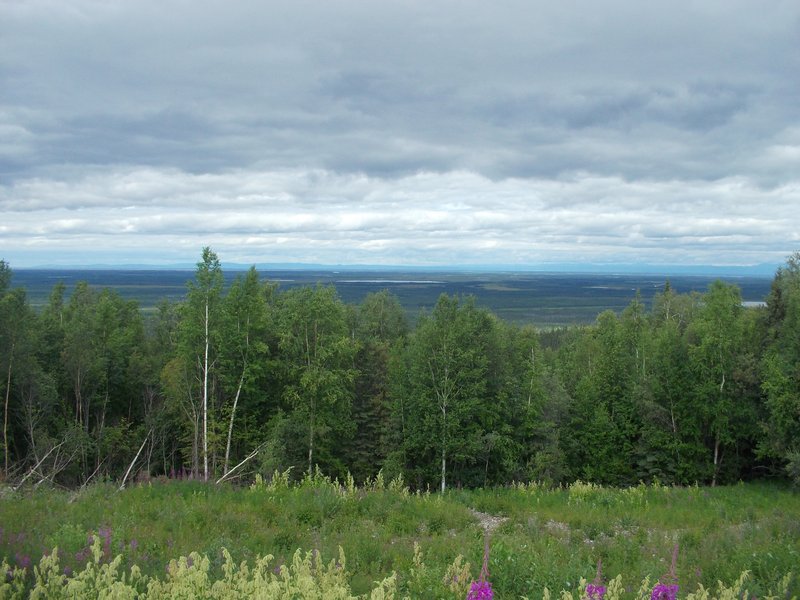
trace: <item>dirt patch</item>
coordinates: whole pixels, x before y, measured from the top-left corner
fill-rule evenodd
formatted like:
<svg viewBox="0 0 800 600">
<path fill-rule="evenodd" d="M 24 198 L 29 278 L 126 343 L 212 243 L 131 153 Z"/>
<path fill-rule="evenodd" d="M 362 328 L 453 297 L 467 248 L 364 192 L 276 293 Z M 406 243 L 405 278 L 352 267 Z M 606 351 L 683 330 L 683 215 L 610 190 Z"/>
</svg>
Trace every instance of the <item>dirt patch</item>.
<svg viewBox="0 0 800 600">
<path fill-rule="evenodd" d="M 478 519 L 481 526 L 487 534 L 491 534 L 496 529 L 503 523 L 508 520 L 508 517 L 496 516 L 473 509 L 469 508 L 470 513 Z"/>
</svg>

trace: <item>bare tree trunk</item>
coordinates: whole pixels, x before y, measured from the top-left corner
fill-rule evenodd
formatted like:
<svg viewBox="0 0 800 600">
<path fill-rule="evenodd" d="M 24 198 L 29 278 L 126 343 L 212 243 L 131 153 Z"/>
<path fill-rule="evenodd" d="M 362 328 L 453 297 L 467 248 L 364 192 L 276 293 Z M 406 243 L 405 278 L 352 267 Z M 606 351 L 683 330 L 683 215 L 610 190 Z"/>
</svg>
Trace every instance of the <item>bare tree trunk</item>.
<svg viewBox="0 0 800 600">
<path fill-rule="evenodd" d="M 313 464 L 313 457 L 314 435 L 314 428 L 315 422 L 313 408 L 311 417 L 309 435 L 309 444 L 308 459 L 309 463 L 308 472 L 310 476 L 312 474 Z"/>
<path fill-rule="evenodd" d="M 720 461 L 720 436 L 718 432 L 715 435 L 713 463 L 714 467 L 712 479 L 712 487 L 716 486 L 717 479 Z M 724 370 L 722 376 L 719 388 L 721 396 L 723 392 L 726 380 Z"/>
<path fill-rule="evenodd" d="M 441 492 L 444 493 L 446 486 L 446 405 L 442 405 L 443 420 L 442 439 L 441 466 Z"/>
<path fill-rule="evenodd" d="M 441 466 L 441 492 L 444 493 L 446 486 L 446 461 L 445 448 L 444 443 L 442 447 Z"/>
<path fill-rule="evenodd" d="M 205 321 L 204 319 L 205 333 L 204 360 L 203 365 L 203 404 L 202 408 L 203 424 L 203 451 L 204 473 L 204 481 L 208 481 L 208 442 L 207 435 L 208 429 L 207 425 L 208 407 L 208 364 L 209 342 L 209 300 L 207 296 L 205 307 Z"/>
<path fill-rule="evenodd" d="M 530 410 L 532 398 L 532 394 L 534 386 L 535 362 L 535 357 L 534 350 L 535 349 L 531 348 L 530 358 L 531 368 L 531 376 L 529 384 L 529 388 L 527 401 L 527 405 Z"/>
<path fill-rule="evenodd" d="M 720 444 L 719 435 L 715 436 L 714 453 L 714 468 L 712 480 L 712 487 L 716 486 L 719 464 L 719 448 Z"/>
<path fill-rule="evenodd" d="M 228 474 L 229 459 L 233 427 L 236 410 L 238 402 L 241 392 L 245 375 L 246 365 L 242 368 L 242 372 L 237 389 L 232 407 L 229 425 L 229 429 L 227 439 L 226 449 L 224 461 L 223 476 Z"/>
<path fill-rule="evenodd" d="M 152 428 L 146 436 L 133 460 L 130 464 L 119 488 L 120 492 L 124 488 L 128 477 L 135 463 L 139 457 L 147 442 L 149 437 L 152 432 Z"/>
<path fill-rule="evenodd" d="M 193 478 L 199 478 L 200 469 L 199 462 L 200 432 L 199 419 L 195 418 L 193 422 L 193 432 L 192 455 L 192 474 Z"/>
<path fill-rule="evenodd" d="M 76 402 L 76 421 L 78 424 L 82 424 L 82 406 L 81 383 L 80 384 L 81 377 L 80 370 L 78 370 L 74 384 L 74 390 Z"/>
<path fill-rule="evenodd" d="M 10 397 L 10 389 L 12 370 L 14 346 L 13 342 L 10 349 L 8 371 L 6 384 L 4 408 L 3 434 L 4 454 L 4 476 L 8 475 L 8 463 L 9 465 L 8 452 L 7 427 L 8 423 L 8 413 Z"/>
</svg>

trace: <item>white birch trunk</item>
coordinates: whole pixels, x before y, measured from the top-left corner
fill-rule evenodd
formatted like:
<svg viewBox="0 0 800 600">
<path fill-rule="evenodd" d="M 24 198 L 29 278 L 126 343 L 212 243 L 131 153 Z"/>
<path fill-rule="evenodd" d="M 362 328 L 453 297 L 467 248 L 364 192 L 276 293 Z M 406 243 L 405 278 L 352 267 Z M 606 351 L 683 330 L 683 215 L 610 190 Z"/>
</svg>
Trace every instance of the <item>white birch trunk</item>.
<svg viewBox="0 0 800 600">
<path fill-rule="evenodd" d="M 8 473 L 8 442 L 7 437 L 8 415 L 10 396 L 10 389 L 12 370 L 14 347 L 14 343 L 12 343 L 10 350 L 8 370 L 6 384 L 4 408 L 3 436 L 4 452 L 4 469 L 3 473 L 6 477 Z"/>
<path fill-rule="evenodd" d="M 209 342 L 209 300 L 207 295 L 205 306 L 205 321 L 204 319 L 205 333 L 204 360 L 203 365 L 203 404 L 202 408 L 203 418 L 203 450 L 204 472 L 204 481 L 208 481 L 208 442 L 207 435 L 208 427 L 207 423 L 208 411 L 208 364 Z"/>
<path fill-rule="evenodd" d="M 229 425 L 229 429 L 227 439 L 225 457 L 224 461 L 223 476 L 227 475 L 228 471 L 230 451 L 235 414 L 239 398 L 242 390 L 246 366 L 245 366 L 242 371 L 232 407 Z"/>
</svg>

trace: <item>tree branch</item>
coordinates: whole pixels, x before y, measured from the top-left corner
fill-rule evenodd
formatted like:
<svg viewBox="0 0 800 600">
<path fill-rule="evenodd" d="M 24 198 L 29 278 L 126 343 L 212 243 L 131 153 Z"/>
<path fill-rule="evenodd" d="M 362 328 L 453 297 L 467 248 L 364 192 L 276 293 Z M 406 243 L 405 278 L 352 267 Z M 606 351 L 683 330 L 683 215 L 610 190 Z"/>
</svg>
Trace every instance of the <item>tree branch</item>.
<svg viewBox="0 0 800 600">
<path fill-rule="evenodd" d="M 249 455 L 225 474 L 216 481 L 215 484 L 219 484 L 223 481 L 229 477 L 238 469 L 251 459 L 258 454 L 261 449 L 266 443 L 266 442 L 260 445 Z"/>
<path fill-rule="evenodd" d="M 131 470 L 142 451 L 148 439 L 152 432 L 152 428 L 146 436 L 136 455 L 133 460 L 130 464 L 119 488 L 120 491 L 124 489 L 126 481 L 129 475 Z"/>
</svg>

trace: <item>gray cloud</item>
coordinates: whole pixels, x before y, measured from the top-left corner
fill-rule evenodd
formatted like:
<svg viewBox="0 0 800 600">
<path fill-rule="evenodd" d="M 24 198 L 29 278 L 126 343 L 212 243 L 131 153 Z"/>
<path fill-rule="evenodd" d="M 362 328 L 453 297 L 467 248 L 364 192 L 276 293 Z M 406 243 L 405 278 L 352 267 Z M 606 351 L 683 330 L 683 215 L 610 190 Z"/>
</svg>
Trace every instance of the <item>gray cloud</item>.
<svg viewBox="0 0 800 600">
<path fill-rule="evenodd" d="M 18 0 L 0 3 L 0 252 L 21 264 L 38 262 L 50 248 L 54 256 L 67 256 L 89 246 L 137 259 L 148 246 L 194 257 L 199 246 L 214 242 L 239 257 L 334 262 L 535 262 L 543 260 L 777 262 L 797 247 L 800 224 L 796 212 L 800 142 L 799 54 L 800 7 L 784 0 L 757 6 L 743 0 L 659 5 L 613 0 L 587 6 L 518 0 L 375 3 L 335 0 L 331 2 L 95 1 Z"/>
</svg>

